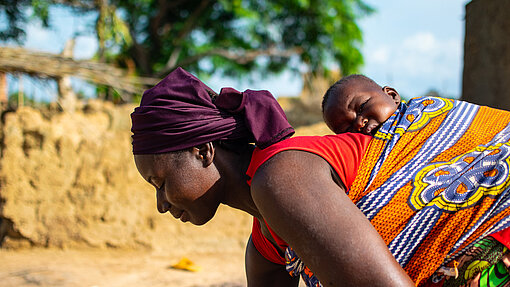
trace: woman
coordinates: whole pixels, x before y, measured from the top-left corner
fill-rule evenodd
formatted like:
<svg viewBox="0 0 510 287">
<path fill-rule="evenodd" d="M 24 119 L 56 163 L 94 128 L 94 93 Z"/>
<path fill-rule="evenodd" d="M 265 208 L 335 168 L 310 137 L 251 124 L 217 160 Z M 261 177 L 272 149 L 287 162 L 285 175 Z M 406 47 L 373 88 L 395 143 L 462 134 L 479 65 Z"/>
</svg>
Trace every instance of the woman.
<svg viewBox="0 0 510 287">
<path fill-rule="evenodd" d="M 374 145 L 370 136 L 358 134 L 346 134 L 323 137 L 306 137 L 287 139 L 293 132 L 279 106 L 269 93 L 252 91 L 241 93 L 231 89 L 223 89 L 217 98 L 210 89 L 192 75 L 179 68 L 153 88 L 144 93 L 141 104 L 133 113 L 133 150 L 137 167 L 142 176 L 156 188 L 159 212 L 169 212 L 175 217 L 199 225 L 204 224 L 212 218 L 220 203 L 248 212 L 255 217 L 253 234 L 247 246 L 246 265 L 249 286 L 297 286 L 298 279 L 287 274 L 302 275 L 309 285 L 321 283 L 327 286 L 414 286 L 413 282 L 399 264 L 406 268 L 410 260 L 419 260 L 424 253 L 418 250 L 420 239 L 414 249 L 394 249 L 393 254 L 386 247 L 392 243 L 389 237 L 398 238 L 407 226 L 413 227 L 413 213 L 421 213 L 416 210 L 407 211 L 406 217 L 394 221 L 393 230 L 379 235 L 364 215 L 353 202 L 372 200 L 378 194 L 370 189 L 372 183 L 380 184 L 378 171 L 386 169 L 365 160 L 365 152 L 385 154 L 400 148 L 397 136 Z M 480 234 L 464 239 L 462 231 L 448 240 L 441 238 L 430 242 L 443 246 L 434 255 L 433 261 L 423 272 L 413 267 L 407 271 L 418 284 L 423 284 L 442 264 L 447 254 L 454 254 L 456 244 L 470 244 L 507 217 L 503 215 L 493 222 L 480 221 L 476 213 L 470 222 L 480 223 Z M 284 252 L 287 260 L 287 271 L 280 263 Z M 395 257 L 405 259 L 405 264 L 395 261 Z M 255 142 L 257 147 L 254 151 L 248 142 Z M 358 165 L 363 174 L 357 176 Z"/>
</svg>

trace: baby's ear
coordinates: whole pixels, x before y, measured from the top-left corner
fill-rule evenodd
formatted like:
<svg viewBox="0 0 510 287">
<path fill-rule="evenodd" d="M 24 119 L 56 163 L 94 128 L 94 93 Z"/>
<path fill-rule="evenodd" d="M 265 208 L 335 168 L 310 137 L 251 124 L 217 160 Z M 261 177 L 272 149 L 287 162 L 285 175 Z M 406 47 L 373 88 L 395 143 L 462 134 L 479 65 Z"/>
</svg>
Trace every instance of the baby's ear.
<svg viewBox="0 0 510 287">
<path fill-rule="evenodd" d="M 384 93 L 385 93 L 389 96 L 394 100 L 396 105 L 398 106 L 401 102 L 401 98 L 398 92 L 393 88 L 388 86 L 384 86 L 383 89 Z"/>
</svg>

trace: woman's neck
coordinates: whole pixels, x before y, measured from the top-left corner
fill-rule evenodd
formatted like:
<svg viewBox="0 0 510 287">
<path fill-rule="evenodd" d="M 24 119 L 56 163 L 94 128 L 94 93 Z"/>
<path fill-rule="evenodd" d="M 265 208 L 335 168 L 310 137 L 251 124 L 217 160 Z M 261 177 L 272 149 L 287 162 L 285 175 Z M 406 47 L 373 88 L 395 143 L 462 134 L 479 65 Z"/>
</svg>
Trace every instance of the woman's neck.
<svg viewBox="0 0 510 287">
<path fill-rule="evenodd" d="M 239 153 L 228 150 L 217 145 L 215 160 L 224 181 L 223 185 L 224 189 L 223 203 L 233 208 L 242 210 L 256 217 L 260 217 L 260 214 L 251 197 L 250 187 L 247 183 L 247 177 L 246 172 L 250 163 L 253 150 L 253 148 L 248 147 L 240 152 Z"/>
</svg>

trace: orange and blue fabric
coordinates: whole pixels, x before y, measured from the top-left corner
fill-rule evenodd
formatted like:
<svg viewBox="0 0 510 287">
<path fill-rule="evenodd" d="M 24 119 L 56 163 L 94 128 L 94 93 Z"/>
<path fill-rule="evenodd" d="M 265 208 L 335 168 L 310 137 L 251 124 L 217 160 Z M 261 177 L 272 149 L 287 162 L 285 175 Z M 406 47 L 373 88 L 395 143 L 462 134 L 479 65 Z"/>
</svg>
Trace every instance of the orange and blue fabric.
<svg viewBox="0 0 510 287">
<path fill-rule="evenodd" d="M 510 226 L 510 142 L 510 112 L 479 106 L 465 102 L 433 97 L 415 98 L 406 105 L 401 105 L 395 114 L 383 124 L 370 143 L 348 195 L 368 218 L 385 241 L 395 258 L 418 286 L 430 279 L 437 282 L 443 280 L 444 274 L 437 271 L 462 257 L 465 253 L 486 237 Z"/>
<path fill-rule="evenodd" d="M 443 272 L 449 270 L 464 272 L 464 282 L 481 271 L 486 286 L 505 286 L 507 282 L 501 264 L 476 264 L 489 258 L 494 262 L 494 248 L 480 256 L 488 237 L 493 237 L 503 244 L 508 244 L 510 221 L 510 142 L 510 112 L 503 111 L 447 99 L 428 97 L 412 99 L 409 103 L 401 105 L 392 117 L 386 121 L 373 138 L 367 143 L 368 136 L 349 134 L 321 137 L 298 137 L 277 143 L 263 150 L 256 149 L 247 173 L 251 177 L 263 162 L 278 152 L 290 149 L 308 151 L 319 155 L 329 162 L 349 189 L 347 195 L 368 218 L 381 236 L 396 259 L 418 286 L 441 286 L 453 275 Z M 291 247 L 278 243 L 285 252 L 286 269 L 292 275 L 301 276 L 308 286 L 322 286 L 313 274 L 301 261 Z M 256 244 L 258 240 L 264 240 L 263 235 L 257 236 L 258 222 L 255 218 L 253 239 L 258 250 L 267 258 L 263 246 Z M 464 270 L 455 264 L 471 260 Z M 348 148 L 340 147 L 340 142 L 344 142 Z M 451 286 L 463 286 L 455 283 Z"/>
</svg>

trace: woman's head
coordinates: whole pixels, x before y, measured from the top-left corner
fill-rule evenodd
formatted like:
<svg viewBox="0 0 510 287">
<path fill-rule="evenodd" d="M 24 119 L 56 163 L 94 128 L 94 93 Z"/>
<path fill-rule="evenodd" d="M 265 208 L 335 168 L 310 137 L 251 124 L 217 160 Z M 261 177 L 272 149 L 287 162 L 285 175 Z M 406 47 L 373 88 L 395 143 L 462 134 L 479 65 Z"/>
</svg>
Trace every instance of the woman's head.
<svg viewBox="0 0 510 287">
<path fill-rule="evenodd" d="M 169 212 L 184 221 L 190 221 L 195 224 L 203 224 L 211 218 L 221 202 L 222 192 L 222 175 L 213 161 L 218 158 L 215 152 L 220 145 L 226 147 L 239 146 L 246 147 L 251 142 L 262 148 L 292 135 L 294 131 L 288 122 L 283 111 L 274 98 L 269 92 L 248 90 L 242 93 L 230 88 L 223 88 L 218 96 L 201 81 L 179 67 L 156 85 L 144 93 L 140 105 L 132 112 L 133 151 L 138 170 L 143 177 L 157 189 L 158 211 Z M 230 162 L 237 160 L 229 157 Z"/>
<path fill-rule="evenodd" d="M 158 211 L 162 213 L 169 212 L 176 218 L 184 222 L 190 222 L 196 225 L 201 225 L 209 221 L 214 215 L 223 198 L 220 173 L 213 162 L 215 155 L 215 149 L 212 143 L 207 143 L 198 146 L 179 151 L 160 154 L 150 154 L 134 155 L 135 162 L 139 172 L 146 181 L 153 185 L 156 190 L 157 206 Z"/>
<path fill-rule="evenodd" d="M 133 154 L 149 154 L 162 153 L 181 150 L 209 142 L 216 141 L 238 141 L 251 142 L 262 148 L 289 136 L 294 133 L 283 111 L 273 96 L 267 91 L 251 91 L 239 92 L 231 88 L 223 88 L 218 96 L 211 97 L 216 94 L 197 78 L 181 68 L 177 68 L 155 86 L 144 93 L 140 104 L 131 115 L 132 123 Z"/>
<path fill-rule="evenodd" d="M 341 79 L 328 89 L 324 97 L 322 105 L 324 119 L 329 128 L 335 133 L 352 132 L 358 132 L 366 134 L 373 134 L 377 131 L 381 124 L 385 121 L 394 113 L 401 101 L 400 96 L 396 90 L 390 87 L 382 87 L 369 78 L 362 75 L 351 75 Z"/>
<path fill-rule="evenodd" d="M 182 69 L 178 68 L 161 81 L 155 86 L 144 93 L 139 107 L 132 112 L 133 154 L 147 154 L 162 153 L 182 150 L 218 139 L 241 138 L 251 139 L 249 132 L 237 123 L 242 123 L 242 117 L 230 116 L 216 107 L 211 96 L 212 90 L 193 75 Z"/>
</svg>

